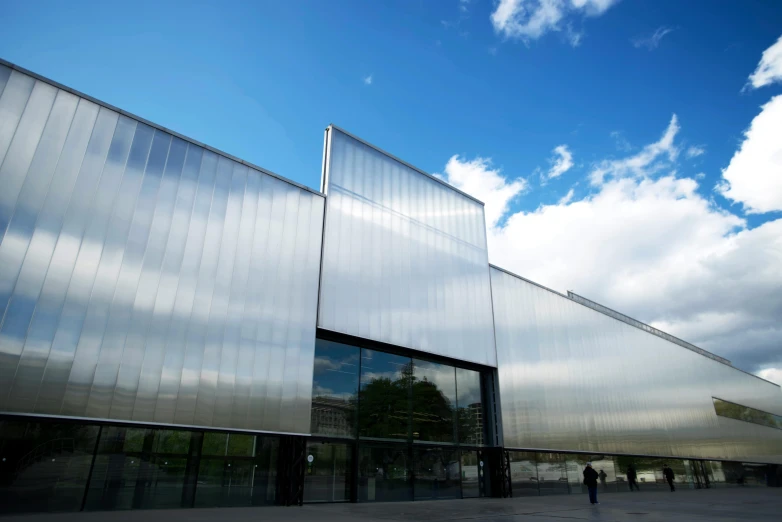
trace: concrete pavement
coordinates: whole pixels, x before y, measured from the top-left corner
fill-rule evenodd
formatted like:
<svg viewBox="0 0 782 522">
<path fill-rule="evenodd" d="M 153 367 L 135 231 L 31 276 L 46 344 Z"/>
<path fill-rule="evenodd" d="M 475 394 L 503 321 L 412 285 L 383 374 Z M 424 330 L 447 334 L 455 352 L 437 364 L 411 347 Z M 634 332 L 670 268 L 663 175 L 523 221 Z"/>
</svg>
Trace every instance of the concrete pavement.
<svg viewBox="0 0 782 522">
<path fill-rule="evenodd" d="M 438 522 L 442 521 L 541 522 L 590 520 L 588 521 L 718 521 L 779 520 L 782 513 L 782 488 L 721 488 L 708 490 L 682 490 L 675 492 L 606 493 L 599 496 L 600 506 L 589 505 L 587 494 L 503 499 L 477 499 L 384 503 L 350 504 L 311 504 L 299 507 L 215 508 L 199 509 L 151 510 L 0 516 L 0 522 L 170 522 L 174 520 L 185 520 L 195 522 L 290 522 L 415 521 Z"/>
</svg>

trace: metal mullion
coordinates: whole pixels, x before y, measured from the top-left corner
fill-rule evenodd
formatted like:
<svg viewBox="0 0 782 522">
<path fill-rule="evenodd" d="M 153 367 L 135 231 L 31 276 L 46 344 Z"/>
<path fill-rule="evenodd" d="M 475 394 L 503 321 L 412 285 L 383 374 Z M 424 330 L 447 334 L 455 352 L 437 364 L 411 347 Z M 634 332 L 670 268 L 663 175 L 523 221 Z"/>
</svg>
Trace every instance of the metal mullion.
<svg viewBox="0 0 782 522">
<path fill-rule="evenodd" d="M 98 432 L 92 457 L 84 493 L 79 511 L 84 511 L 86 504 L 94 468 L 99 446 L 101 441 L 102 430 L 103 426 L 101 425 Z"/>
</svg>

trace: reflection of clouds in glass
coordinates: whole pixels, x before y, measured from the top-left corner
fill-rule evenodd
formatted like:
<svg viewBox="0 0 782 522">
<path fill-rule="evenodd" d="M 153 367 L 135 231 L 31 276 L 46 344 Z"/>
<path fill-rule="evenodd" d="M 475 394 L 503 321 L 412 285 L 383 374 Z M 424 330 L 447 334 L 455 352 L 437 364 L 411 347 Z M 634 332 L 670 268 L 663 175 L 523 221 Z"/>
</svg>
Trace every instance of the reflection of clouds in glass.
<svg viewBox="0 0 782 522">
<path fill-rule="evenodd" d="M 330 396 L 334 395 L 334 390 L 330 388 L 325 387 L 318 384 L 313 384 L 313 396 Z"/>
<path fill-rule="evenodd" d="M 314 357 L 314 373 L 317 374 L 330 370 L 336 369 L 339 367 L 339 363 L 330 359 L 329 357 L 319 356 Z"/>
<path fill-rule="evenodd" d="M 402 378 L 405 370 L 409 366 L 411 359 L 382 352 L 378 352 L 373 350 L 363 349 L 361 359 L 361 383 L 365 384 L 378 379 L 389 379 L 394 381 Z"/>
<path fill-rule="evenodd" d="M 331 388 L 317 384 L 313 384 L 313 398 L 324 397 L 346 401 L 352 400 L 356 396 L 355 389 L 337 391 Z"/>
<path fill-rule="evenodd" d="M 394 381 L 401 379 L 402 375 L 401 371 L 393 371 L 389 372 L 362 372 L 361 381 L 362 384 L 367 384 L 377 380 L 385 379 L 389 380 Z"/>
<path fill-rule="evenodd" d="M 451 402 L 455 401 L 456 390 L 455 385 L 454 367 L 425 361 L 414 360 L 414 376 L 417 381 L 427 381 L 435 385 L 438 390 Z"/>
<path fill-rule="evenodd" d="M 350 359 L 343 359 L 331 358 L 327 356 L 316 356 L 314 360 L 314 373 L 319 374 L 328 371 L 333 371 L 353 375 L 357 374 L 358 370 L 357 365 L 347 361 Z"/>
<path fill-rule="evenodd" d="M 458 368 L 456 371 L 457 375 L 457 383 L 458 403 L 459 407 L 465 407 L 471 404 L 480 403 L 481 401 L 480 374 L 477 372 Z"/>
</svg>

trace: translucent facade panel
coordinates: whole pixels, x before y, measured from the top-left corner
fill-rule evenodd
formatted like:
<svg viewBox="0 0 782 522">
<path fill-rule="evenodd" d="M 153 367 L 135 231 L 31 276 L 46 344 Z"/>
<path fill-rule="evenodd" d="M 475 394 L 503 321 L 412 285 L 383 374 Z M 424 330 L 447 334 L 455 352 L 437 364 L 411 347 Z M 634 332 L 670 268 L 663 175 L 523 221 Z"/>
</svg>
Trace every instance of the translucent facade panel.
<svg viewBox="0 0 782 522">
<path fill-rule="evenodd" d="M 327 131 L 324 189 L 328 193 L 318 322 L 321 328 L 489 366 L 496 366 L 483 205 L 468 196 L 331 126 Z"/>
<path fill-rule="evenodd" d="M 0 375 L 0 412 L 15 412 L 301 433 L 309 432 L 324 197 L 301 188 L 3 65 L 0 69 Z"/>
<path fill-rule="evenodd" d="M 712 396 L 776 415 L 782 414 L 782 394 L 779 387 L 605 315 L 556 293 L 496 268 L 491 268 L 492 290 L 497 341 L 498 366 L 504 445 L 511 448 L 555 449 L 591 452 L 739 460 L 782 463 L 782 432 L 777 429 L 721 417 L 716 414 Z"/>
</svg>

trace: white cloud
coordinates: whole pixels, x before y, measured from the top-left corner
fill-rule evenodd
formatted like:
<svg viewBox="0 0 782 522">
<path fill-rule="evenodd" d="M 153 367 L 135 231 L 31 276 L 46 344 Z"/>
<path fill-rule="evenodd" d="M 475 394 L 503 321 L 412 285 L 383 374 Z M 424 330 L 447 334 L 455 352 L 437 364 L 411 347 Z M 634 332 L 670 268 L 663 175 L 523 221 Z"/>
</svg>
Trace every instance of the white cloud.
<svg viewBox="0 0 782 522">
<path fill-rule="evenodd" d="M 757 88 L 769 85 L 773 83 L 782 81 L 782 35 L 772 46 L 771 46 L 763 52 L 761 59 L 756 69 L 749 77 L 747 86 Z"/>
<path fill-rule="evenodd" d="M 572 153 L 568 150 L 567 145 L 559 145 L 552 150 L 555 157 L 551 159 L 552 165 L 551 169 L 547 172 L 547 178 L 550 179 L 558 177 L 570 169 L 574 165 L 572 157 Z"/>
<path fill-rule="evenodd" d="M 579 16 L 600 16 L 619 0 L 499 0 L 491 15 L 491 19 L 495 32 L 507 38 L 526 40 L 536 39 L 548 32 L 562 30 L 562 22 L 566 19 Z M 569 37 L 571 45 L 579 45 L 582 33 L 574 33 L 570 30 Z"/>
<path fill-rule="evenodd" d="M 373 75 L 371 74 L 363 78 L 363 81 L 365 85 L 372 85 L 373 81 Z"/>
<path fill-rule="evenodd" d="M 573 199 L 574 195 L 574 190 L 572 187 L 565 196 L 564 196 L 558 201 L 558 205 L 562 206 L 563 205 L 567 205 Z"/>
<path fill-rule="evenodd" d="M 701 180 L 705 178 L 706 174 L 702 172 L 695 174 L 695 179 L 697 180 Z"/>
<path fill-rule="evenodd" d="M 581 43 L 581 41 L 584 35 L 583 31 L 577 31 L 573 29 L 572 24 L 568 23 L 566 26 L 566 35 L 568 40 L 572 47 L 578 47 Z"/>
<path fill-rule="evenodd" d="M 745 134 L 745 138 L 739 149 L 732 158 L 727 168 L 722 171 L 723 181 L 716 189 L 725 197 L 742 204 L 746 213 L 760 213 L 782 210 L 782 94 L 771 99 L 762 109 L 759 115 L 754 118 Z"/>
<path fill-rule="evenodd" d="M 757 372 L 757 375 L 765 379 L 780 385 L 782 387 L 782 368 L 775 368 L 765 368 Z"/>
<path fill-rule="evenodd" d="M 631 151 L 633 147 L 629 142 L 623 135 L 621 131 L 611 131 L 610 135 L 615 141 L 616 149 L 622 152 L 627 152 Z"/>
<path fill-rule="evenodd" d="M 688 158 L 694 158 L 702 155 L 706 153 L 705 147 L 699 146 L 691 146 L 687 149 L 686 154 Z"/>
<path fill-rule="evenodd" d="M 645 146 L 639 153 L 619 160 L 605 160 L 598 162 L 590 174 L 590 179 L 593 185 L 601 185 L 608 176 L 616 178 L 629 176 L 642 177 L 653 174 L 670 165 L 677 158 L 679 151 L 673 140 L 680 129 L 677 116 L 674 114 L 661 138 L 656 142 Z"/>
<path fill-rule="evenodd" d="M 645 47 L 649 50 L 653 50 L 658 47 L 663 37 L 674 31 L 674 28 L 663 26 L 656 29 L 650 36 L 644 37 L 639 37 L 631 40 L 635 48 Z"/>
<path fill-rule="evenodd" d="M 485 213 L 487 226 L 496 226 L 503 215 L 507 212 L 510 202 L 527 188 L 527 179 L 519 178 L 509 181 L 503 176 L 501 170 L 493 168 L 490 159 L 478 157 L 472 160 L 461 159 L 457 154 L 450 158 L 445 167 L 445 174 L 443 178 L 453 185 L 472 195 L 485 203 Z"/>
<path fill-rule="evenodd" d="M 752 371 L 782 368 L 782 273 L 782 218 L 748 230 L 745 219 L 721 208 L 699 193 L 696 179 L 676 177 L 676 135 L 680 127 L 674 116 L 661 138 L 630 157 L 600 161 L 610 173 L 590 194 L 578 199 L 570 192 L 556 204 L 544 205 L 533 211 L 514 211 L 502 219 L 508 208 L 508 197 L 492 197 L 490 186 L 483 187 L 487 213 L 495 217 L 488 225 L 488 243 L 491 262 L 562 292 L 570 289 L 732 360 L 736 366 Z M 502 173 L 492 170 L 492 184 L 503 190 Z M 474 189 L 450 177 L 451 183 L 469 192 Z M 471 177 L 482 179 L 479 163 Z M 501 207 L 491 208 L 499 200 Z"/>
</svg>

